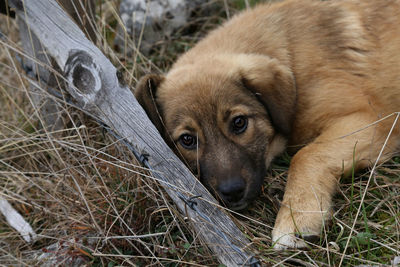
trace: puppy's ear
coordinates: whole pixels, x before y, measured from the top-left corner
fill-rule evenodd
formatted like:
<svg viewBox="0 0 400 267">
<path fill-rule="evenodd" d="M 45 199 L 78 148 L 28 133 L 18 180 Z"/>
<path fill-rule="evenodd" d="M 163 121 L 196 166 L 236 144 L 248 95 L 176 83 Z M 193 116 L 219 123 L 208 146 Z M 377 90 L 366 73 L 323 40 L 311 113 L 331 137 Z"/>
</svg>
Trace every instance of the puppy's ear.
<svg viewBox="0 0 400 267">
<path fill-rule="evenodd" d="M 156 127 L 163 136 L 164 129 L 161 116 L 163 115 L 160 108 L 156 101 L 156 96 L 157 88 L 164 79 L 164 77 L 160 75 L 154 74 L 148 74 L 140 79 L 140 80 L 136 87 L 135 92 L 135 96 L 139 103 L 144 109 L 150 119 Z"/>
<path fill-rule="evenodd" d="M 289 68 L 281 64 L 278 60 L 269 58 L 270 57 L 259 55 L 243 55 L 239 62 L 239 70 L 243 85 L 254 94 L 257 98 L 265 107 L 271 118 L 272 123 L 277 131 L 284 136 L 288 136 L 291 132 L 291 128 L 295 113 L 297 95 L 296 94 L 295 80 L 293 74 Z"/>
</svg>

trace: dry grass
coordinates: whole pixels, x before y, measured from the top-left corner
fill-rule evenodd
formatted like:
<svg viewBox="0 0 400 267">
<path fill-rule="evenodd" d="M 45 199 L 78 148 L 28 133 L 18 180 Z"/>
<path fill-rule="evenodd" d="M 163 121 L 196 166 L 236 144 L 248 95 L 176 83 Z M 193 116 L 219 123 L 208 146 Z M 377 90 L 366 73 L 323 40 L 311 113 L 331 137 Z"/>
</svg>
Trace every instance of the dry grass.
<svg viewBox="0 0 400 267">
<path fill-rule="evenodd" d="M 58 132 L 44 131 L 39 124 L 40 116 L 30 101 L 27 78 L 15 60 L 15 52 L 10 47 L 20 49 L 15 22 L 1 16 L 2 31 L 5 36 L 0 43 L 0 196 L 8 200 L 32 226 L 40 238 L 33 244 L 28 244 L 0 216 L 0 265 L 43 265 L 35 256 L 46 252 L 50 255 L 57 255 L 59 264 L 70 266 L 72 260 L 96 266 L 132 265 L 137 266 L 159 265 L 168 266 L 202 265 L 219 266 L 216 258 L 197 238 L 161 188 L 150 178 L 139 175 L 146 172 L 138 164 L 131 152 L 82 113 L 61 102 L 60 106 L 69 114 L 66 128 Z M 331 222 L 323 231 L 320 244 L 310 246 L 309 250 L 274 251 L 271 247 L 270 233 L 283 191 L 290 157 L 285 155 L 274 163 L 266 179 L 262 194 L 250 209 L 241 214 L 234 214 L 235 221 L 254 244 L 254 252 L 265 265 L 288 266 L 292 265 L 309 266 L 338 266 L 343 257 L 342 266 L 389 264 L 394 257 L 400 255 L 400 158 L 395 158 L 378 167 L 372 176 L 368 171 L 343 179 L 339 192 L 335 198 L 335 213 Z M 199 19 L 196 35 L 177 35 L 174 39 L 160 43 L 152 56 L 148 58 L 139 55 L 130 59 L 112 50 L 110 45 L 117 20 L 114 16 L 115 2 L 105 1 L 98 15 L 99 39 L 103 50 L 124 73 L 132 85 L 143 72 L 159 67 L 163 70 L 167 69 L 179 53 L 191 46 L 207 29 L 224 19 L 228 4 L 230 15 L 250 1 L 220 1 L 216 16 Z M 64 249 L 52 249 L 48 246 L 60 241 Z M 357 210 L 361 207 L 360 215 L 356 218 Z"/>
</svg>

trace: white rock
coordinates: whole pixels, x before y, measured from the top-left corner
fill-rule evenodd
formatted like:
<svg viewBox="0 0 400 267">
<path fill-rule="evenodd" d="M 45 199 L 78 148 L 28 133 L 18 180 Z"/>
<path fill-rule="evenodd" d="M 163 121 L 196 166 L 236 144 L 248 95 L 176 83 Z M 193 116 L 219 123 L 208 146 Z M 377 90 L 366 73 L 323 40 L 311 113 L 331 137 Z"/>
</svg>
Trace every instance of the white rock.
<svg viewBox="0 0 400 267">
<path fill-rule="evenodd" d="M 120 16 L 126 30 L 126 32 L 137 46 L 143 29 L 143 34 L 139 49 L 142 53 L 147 54 L 155 43 L 165 38 L 169 38 L 174 32 L 176 30 L 187 24 L 193 10 L 210 1 L 211 0 L 193 0 L 191 1 L 179 0 L 122 0 L 120 4 Z M 125 39 L 123 27 L 119 27 L 115 43 L 120 49 L 124 49 L 125 45 Z M 128 44 L 128 55 L 132 50 L 132 44 Z"/>
</svg>

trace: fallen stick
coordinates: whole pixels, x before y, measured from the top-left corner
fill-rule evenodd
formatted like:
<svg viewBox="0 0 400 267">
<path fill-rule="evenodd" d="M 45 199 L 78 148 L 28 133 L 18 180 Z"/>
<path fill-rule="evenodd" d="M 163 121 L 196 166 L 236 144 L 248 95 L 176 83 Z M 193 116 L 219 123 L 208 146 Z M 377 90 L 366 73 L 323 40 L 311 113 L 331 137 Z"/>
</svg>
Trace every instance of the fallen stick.
<svg viewBox="0 0 400 267">
<path fill-rule="evenodd" d="M 0 198 L 0 213 L 1 213 L 5 216 L 6 220 L 10 226 L 14 228 L 17 232 L 18 231 L 25 241 L 29 243 L 35 241 L 37 237 L 36 233 L 34 231 L 28 222 L 26 222 L 24 218 L 15 210 L 7 200 L 1 197 Z"/>
<path fill-rule="evenodd" d="M 67 89 L 78 107 L 101 121 L 132 147 L 140 161 L 151 170 L 152 174 L 161 184 L 182 213 L 189 218 L 199 235 L 215 254 L 220 262 L 228 266 L 258 266 L 259 264 L 252 254 L 246 251 L 250 244 L 226 213 L 220 208 L 217 202 L 196 178 L 192 174 L 165 143 L 152 123 L 129 89 L 124 84 L 120 82 L 115 68 L 99 49 L 92 44 L 59 6 L 56 1 L 48 0 L 23 1 L 17 0 L 9 0 L 10 4 L 14 7 L 18 17 L 24 20 L 30 29 L 38 38 L 42 44 L 64 72 L 64 76 L 68 82 Z"/>
</svg>

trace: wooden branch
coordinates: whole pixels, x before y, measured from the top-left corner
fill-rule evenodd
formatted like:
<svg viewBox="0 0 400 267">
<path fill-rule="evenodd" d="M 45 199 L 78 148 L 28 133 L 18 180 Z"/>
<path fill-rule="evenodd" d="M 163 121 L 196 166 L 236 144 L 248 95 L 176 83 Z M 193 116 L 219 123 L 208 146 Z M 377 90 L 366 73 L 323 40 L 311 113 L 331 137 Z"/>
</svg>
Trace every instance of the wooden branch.
<svg viewBox="0 0 400 267">
<path fill-rule="evenodd" d="M 37 82 L 30 82 L 29 93 L 36 111 L 41 118 L 41 124 L 40 126 L 52 132 L 64 129 L 64 123 L 63 119 L 65 114 L 62 110 L 59 103 L 45 95 L 46 87 L 49 83 L 52 76 L 48 68 L 44 67 L 46 65 L 51 66 L 50 57 L 45 52 L 45 51 L 36 35 L 30 32 L 28 26 L 23 19 L 18 21 L 19 34 L 23 49 L 28 57 L 21 57 L 25 69 L 29 69 L 31 73 L 30 76 L 41 77 Z M 40 83 L 40 87 L 36 86 Z M 30 59 L 35 57 L 35 60 Z"/>
<path fill-rule="evenodd" d="M 51 57 L 45 51 L 40 41 L 35 34 L 29 31 L 29 27 L 23 19 L 18 20 L 19 34 L 24 51 L 30 57 L 22 57 L 24 67 L 32 72 L 32 76 L 40 77 L 39 82 L 41 87 L 37 87 L 37 82 L 30 83 L 30 94 L 33 104 L 41 117 L 41 126 L 49 130 L 50 133 L 53 133 L 64 128 L 66 115 L 57 101 L 47 96 L 45 92 L 47 86 L 53 87 L 57 85 L 60 85 L 50 71 L 45 65 L 52 66 Z M 68 14 L 89 37 L 92 42 L 96 42 L 96 38 L 94 24 L 94 4 L 95 0 L 57 0 Z M 35 60 L 30 59 L 35 57 Z"/>
<path fill-rule="evenodd" d="M 31 242 L 35 241 L 37 239 L 37 235 L 32 228 L 29 223 L 25 221 L 23 217 L 11 206 L 8 201 L 0 196 L 0 213 L 4 215 L 9 225 L 19 232 L 26 242 L 30 243 Z"/>
<path fill-rule="evenodd" d="M 53 57 L 64 73 L 69 84 L 68 91 L 74 98 L 77 104 L 86 112 L 97 117 L 110 127 L 120 136 L 134 147 L 143 157 L 152 171 L 152 175 L 156 177 L 183 214 L 191 219 L 199 235 L 215 254 L 221 262 L 228 266 L 249 265 L 254 260 L 253 256 L 244 250 L 249 246 L 249 242 L 224 211 L 218 207 L 217 202 L 176 156 L 165 143 L 140 106 L 128 88 L 119 82 L 115 68 L 99 49 L 92 44 L 58 5 L 56 1 L 50 0 L 21 1 L 15 0 L 9 0 L 16 11 L 19 18 L 25 20 L 31 29 L 41 41 L 43 45 Z M 194 199 L 198 203 L 191 208 L 181 199 L 198 195 L 202 197 Z"/>
</svg>

